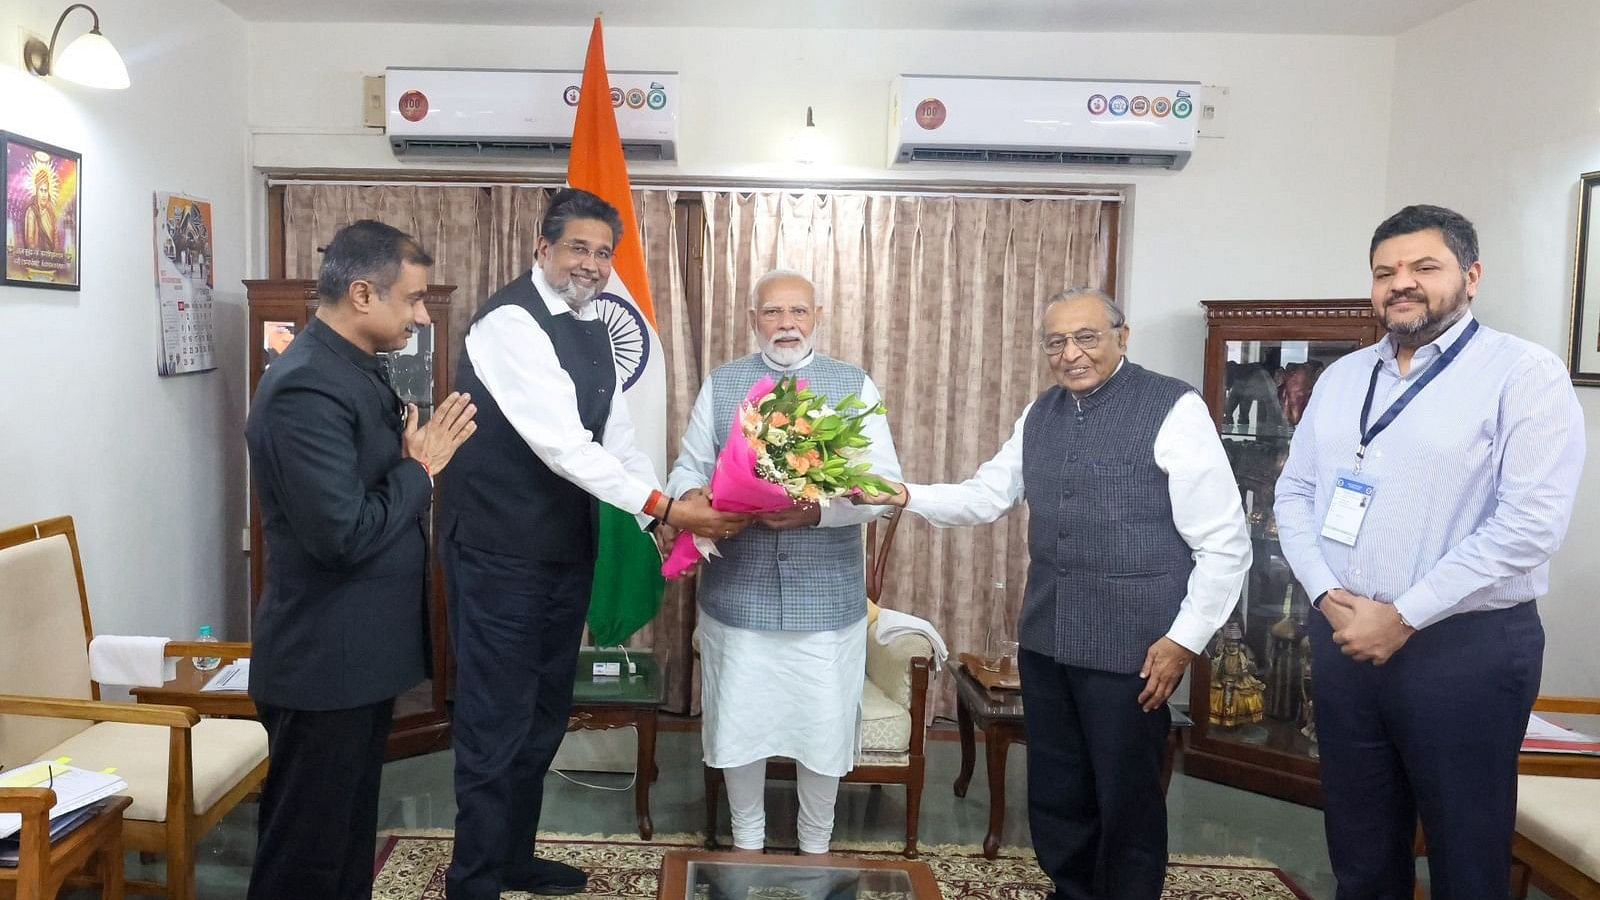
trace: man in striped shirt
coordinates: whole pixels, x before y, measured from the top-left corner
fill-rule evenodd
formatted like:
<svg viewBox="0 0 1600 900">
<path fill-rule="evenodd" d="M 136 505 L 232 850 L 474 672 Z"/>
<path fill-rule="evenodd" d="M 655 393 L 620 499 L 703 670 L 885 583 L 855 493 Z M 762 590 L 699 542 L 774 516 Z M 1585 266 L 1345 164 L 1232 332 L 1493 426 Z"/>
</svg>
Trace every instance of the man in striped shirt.
<svg viewBox="0 0 1600 900">
<path fill-rule="evenodd" d="M 1275 509 L 1283 552 L 1321 614 L 1312 617 L 1314 704 L 1320 747 L 1327 839 L 1340 900 L 1412 897 L 1412 838 L 1418 814 L 1429 841 L 1430 884 L 1434 898 L 1508 897 L 1511 837 L 1515 819 L 1517 755 L 1539 684 L 1544 636 L 1534 600 L 1548 590 L 1548 562 L 1565 537 L 1585 456 L 1585 422 L 1563 362 L 1545 348 L 1481 325 L 1469 311 L 1483 272 L 1474 226 L 1456 211 L 1411 205 L 1379 225 L 1370 245 L 1373 308 L 1390 333 L 1381 342 L 1338 360 L 1319 378 L 1278 483 Z"/>
</svg>

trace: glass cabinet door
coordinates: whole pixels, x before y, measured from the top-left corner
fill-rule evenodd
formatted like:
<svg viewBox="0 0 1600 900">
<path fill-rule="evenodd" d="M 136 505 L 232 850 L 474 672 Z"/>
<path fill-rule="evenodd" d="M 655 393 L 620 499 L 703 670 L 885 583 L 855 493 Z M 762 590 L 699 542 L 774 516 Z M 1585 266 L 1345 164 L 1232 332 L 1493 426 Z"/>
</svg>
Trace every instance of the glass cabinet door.
<svg viewBox="0 0 1600 900">
<path fill-rule="evenodd" d="M 1356 340 L 1226 340 L 1225 387 L 1221 421 L 1222 441 L 1237 481 L 1252 538 L 1253 561 L 1237 610 L 1209 646 L 1208 738 L 1308 757 L 1317 756 L 1310 698 L 1311 674 L 1306 624 L 1310 604 L 1281 552 L 1273 509 L 1275 484 L 1286 460 L 1291 437 L 1304 412 L 1317 380 L 1328 364 L 1361 346 Z"/>
<path fill-rule="evenodd" d="M 419 410 L 419 425 L 425 425 L 431 416 L 434 403 L 433 359 L 435 327 L 431 325 L 418 328 L 411 336 L 405 348 L 387 355 L 391 383 L 403 403 L 415 403 Z"/>
</svg>

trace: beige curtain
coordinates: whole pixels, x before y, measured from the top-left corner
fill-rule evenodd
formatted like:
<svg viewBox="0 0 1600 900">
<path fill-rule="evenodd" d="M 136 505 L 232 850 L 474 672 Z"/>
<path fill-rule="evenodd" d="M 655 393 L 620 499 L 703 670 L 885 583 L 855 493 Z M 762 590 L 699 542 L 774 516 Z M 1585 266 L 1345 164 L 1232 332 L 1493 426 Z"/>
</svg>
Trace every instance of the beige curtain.
<svg viewBox="0 0 1600 900">
<path fill-rule="evenodd" d="M 1037 324 L 1048 296 L 1070 285 L 1103 286 L 1113 268 L 1112 203 L 1089 199 L 1012 199 L 836 193 L 705 193 L 707 250 L 702 371 L 756 348 L 744 314 L 753 280 L 772 268 L 795 269 L 813 278 L 825 312 L 819 328 L 819 350 L 867 369 L 884 394 L 892 431 L 908 481 L 927 483 L 964 480 L 999 449 L 1022 409 L 1049 382 L 1036 342 Z M 1026 512 L 1020 509 L 992 526 L 938 530 L 910 515 L 898 531 L 884 605 L 927 618 L 937 626 L 953 652 L 985 650 L 988 639 L 1014 638 L 1026 568 Z M 954 715 L 953 684 L 942 678 L 934 706 L 936 715 Z M 990 601 L 995 581 L 1007 584 L 1004 609 Z"/>
<path fill-rule="evenodd" d="M 502 232 L 492 226 L 489 188 L 418 185 L 356 185 L 322 183 L 287 185 L 284 197 L 284 238 L 287 278 L 316 278 L 321 264 L 320 248 L 325 246 L 339 228 L 366 217 L 384 222 L 415 236 L 435 259 L 430 282 L 456 285 L 450 308 L 450 331 L 458 352 L 473 310 L 485 295 L 495 241 Z"/>
</svg>

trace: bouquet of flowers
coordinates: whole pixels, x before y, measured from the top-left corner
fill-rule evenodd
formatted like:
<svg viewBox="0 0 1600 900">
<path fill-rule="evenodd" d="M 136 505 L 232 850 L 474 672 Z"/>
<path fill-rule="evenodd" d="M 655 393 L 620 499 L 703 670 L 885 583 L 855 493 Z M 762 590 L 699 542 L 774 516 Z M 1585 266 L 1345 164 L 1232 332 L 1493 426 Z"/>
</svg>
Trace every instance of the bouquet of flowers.
<svg viewBox="0 0 1600 900">
<path fill-rule="evenodd" d="M 876 495 L 895 493 L 889 482 L 870 473 L 870 465 L 861 459 L 872 442 L 861 432 L 869 416 L 885 414 L 882 403 L 869 407 L 853 394 L 836 405 L 807 389 L 806 383 L 787 376 L 776 381 L 768 375 L 751 389 L 735 416 L 726 443 L 715 464 L 710 486 L 713 507 L 721 511 L 760 514 L 782 511 L 800 503 L 818 503 L 860 492 Z M 679 578 L 715 552 L 715 543 L 685 531 L 677 536 L 662 569 L 665 578 Z"/>
</svg>

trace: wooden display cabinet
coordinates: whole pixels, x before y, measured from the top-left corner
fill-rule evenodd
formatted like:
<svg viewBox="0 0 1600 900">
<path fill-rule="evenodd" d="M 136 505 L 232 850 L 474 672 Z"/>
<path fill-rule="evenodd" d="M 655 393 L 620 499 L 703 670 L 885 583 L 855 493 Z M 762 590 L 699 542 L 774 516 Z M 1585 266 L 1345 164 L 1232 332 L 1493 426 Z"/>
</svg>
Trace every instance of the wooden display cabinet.
<svg viewBox="0 0 1600 900">
<path fill-rule="evenodd" d="M 1205 301 L 1207 328 L 1203 390 L 1237 480 L 1252 536 L 1253 562 L 1236 613 L 1191 668 L 1190 709 L 1194 724 L 1184 756 L 1184 770 L 1190 775 L 1313 806 L 1322 806 L 1315 732 L 1308 724 L 1310 676 L 1305 623 L 1311 606 L 1279 548 L 1272 507 L 1276 482 L 1286 459 L 1292 435 L 1321 370 L 1338 358 L 1379 340 L 1385 333 L 1368 300 Z"/>
<path fill-rule="evenodd" d="M 433 517 L 437 502 L 430 509 L 427 524 L 430 557 L 429 616 L 432 678 L 397 698 L 387 756 L 392 759 L 447 749 L 450 743 L 447 674 L 452 671 L 447 624 L 447 597 L 436 551 L 437 535 Z M 416 403 L 425 424 L 433 409 L 451 390 L 454 374 L 449 327 L 449 307 L 454 285 L 430 285 L 424 301 L 433 325 L 418 331 L 408 348 L 390 355 L 390 375 L 403 401 Z M 304 330 L 317 306 L 316 284 L 311 280 L 246 280 L 249 317 L 249 389 L 252 400 L 260 378 L 273 359 Z M 250 609 L 252 617 L 262 592 L 266 560 L 260 516 L 252 485 L 250 508 Z"/>
</svg>

